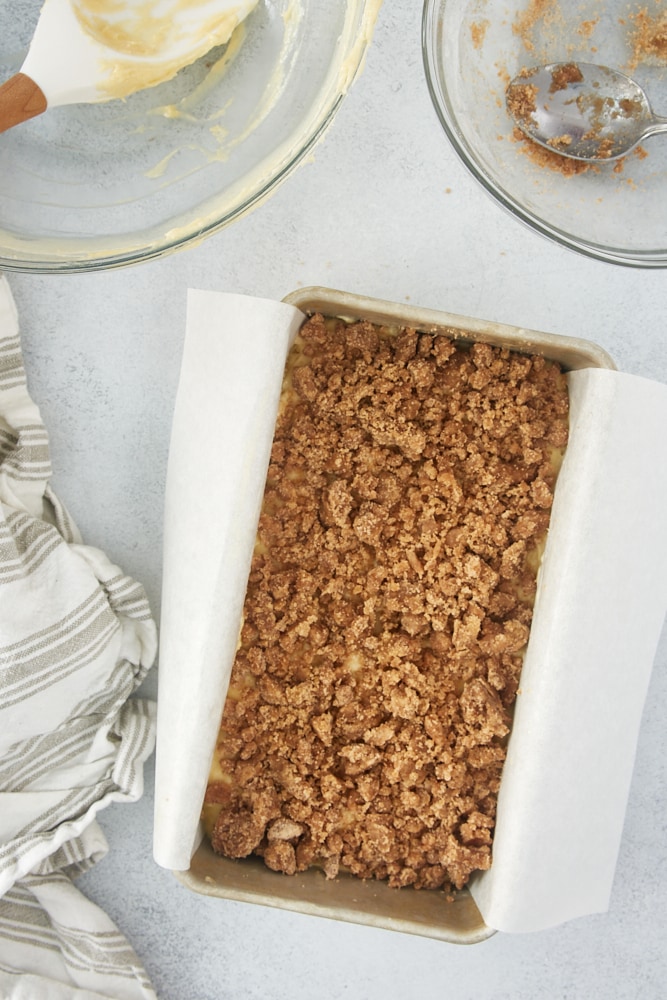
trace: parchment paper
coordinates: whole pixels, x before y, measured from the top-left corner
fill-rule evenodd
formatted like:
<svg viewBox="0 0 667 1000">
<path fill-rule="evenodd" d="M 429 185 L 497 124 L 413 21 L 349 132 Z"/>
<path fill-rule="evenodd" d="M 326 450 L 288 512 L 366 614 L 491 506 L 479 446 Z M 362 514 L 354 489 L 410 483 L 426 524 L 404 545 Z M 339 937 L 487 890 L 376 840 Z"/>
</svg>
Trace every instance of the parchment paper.
<svg viewBox="0 0 667 1000">
<path fill-rule="evenodd" d="M 536 930 L 608 908 L 646 690 L 667 603 L 667 386 L 618 372 L 587 369 L 569 374 L 571 413 L 570 439 L 556 492 L 548 546 L 540 573 L 536 610 L 501 788 L 492 868 L 473 883 L 471 890 L 488 925 L 506 931 Z M 216 293 L 189 292 L 185 349 L 173 427 L 166 492 L 154 855 L 160 866 L 185 871 L 198 841 L 198 819 L 239 632 L 243 602 L 265 480 L 286 353 L 304 315 L 283 303 Z"/>
<path fill-rule="evenodd" d="M 548 544 L 539 575 L 536 607 L 501 787 L 491 869 L 470 888 L 488 925 L 513 932 L 536 930 L 608 908 L 646 691 L 667 605 L 667 385 L 613 371 L 586 369 L 570 373 L 570 438 L 555 494 Z"/>
<path fill-rule="evenodd" d="M 287 351 L 304 317 L 300 311 L 281 302 L 190 290 L 188 294 L 186 336 L 172 429 L 165 498 L 163 580 L 158 685 L 158 728 L 156 754 L 155 860 L 173 870 L 186 870 L 197 843 L 200 811 L 240 630 L 243 605 L 264 488 Z"/>
</svg>

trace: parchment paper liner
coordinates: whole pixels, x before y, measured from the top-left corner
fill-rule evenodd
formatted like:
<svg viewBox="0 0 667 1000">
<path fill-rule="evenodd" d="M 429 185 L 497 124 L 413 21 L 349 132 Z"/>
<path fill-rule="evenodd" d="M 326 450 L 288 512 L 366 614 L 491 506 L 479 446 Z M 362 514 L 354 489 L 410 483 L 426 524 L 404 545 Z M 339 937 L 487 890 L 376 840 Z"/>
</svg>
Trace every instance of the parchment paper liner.
<svg viewBox="0 0 667 1000">
<path fill-rule="evenodd" d="M 611 370 L 614 362 L 600 348 L 585 342 L 317 289 L 304 289 L 283 303 L 218 293 L 189 292 L 185 349 L 173 427 L 166 492 L 154 855 L 158 864 L 175 870 L 195 890 L 460 941 L 479 941 L 494 928 L 506 931 L 536 930 L 608 908 L 645 695 L 667 603 L 667 528 L 663 513 L 667 494 L 667 386 Z M 540 572 L 536 607 L 499 799 L 492 869 L 473 879 L 468 893 L 452 905 L 434 893 L 389 890 L 348 878 L 329 883 L 318 871 L 290 879 L 253 864 L 216 858 L 201 840 L 199 815 L 235 649 L 275 421 L 285 356 L 304 314 L 298 307 L 433 330 L 457 326 L 465 337 L 544 353 L 574 370 L 568 375 L 571 403 L 570 439 L 556 492 L 547 547 Z"/>
</svg>

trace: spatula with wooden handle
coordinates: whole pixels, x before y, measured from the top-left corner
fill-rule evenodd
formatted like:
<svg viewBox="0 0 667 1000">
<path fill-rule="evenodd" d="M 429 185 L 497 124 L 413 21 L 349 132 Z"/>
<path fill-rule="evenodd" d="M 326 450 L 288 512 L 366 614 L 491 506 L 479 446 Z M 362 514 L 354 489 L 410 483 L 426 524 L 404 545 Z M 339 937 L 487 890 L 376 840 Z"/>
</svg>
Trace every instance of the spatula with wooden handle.
<svg viewBox="0 0 667 1000">
<path fill-rule="evenodd" d="M 98 102 L 127 96 L 136 91 L 163 82 L 216 46 L 226 42 L 239 22 L 256 6 L 257 0 L 112 0 L 45 0 L 29 50 L 21 70 L 0 87 L 0 133 L 44 112 L 47 108 L 65 104 Z"/>
</svg>

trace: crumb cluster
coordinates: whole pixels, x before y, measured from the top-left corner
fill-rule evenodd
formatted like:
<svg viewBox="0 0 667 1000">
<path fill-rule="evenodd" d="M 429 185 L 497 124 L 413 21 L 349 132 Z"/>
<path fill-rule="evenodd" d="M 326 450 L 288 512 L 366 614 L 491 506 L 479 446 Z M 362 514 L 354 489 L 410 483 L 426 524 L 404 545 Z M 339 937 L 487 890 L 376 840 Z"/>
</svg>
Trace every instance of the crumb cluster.
<svg viewBox="0 0 667 1000">
<path fill-rule="evenodd" d="M 651 17 L 646 8 L 641 8 L 631 19 L 634 25 L 630 39 L 632 54 L 630 65 L 630 69 L 635 70 L 638 65 L 647 64 L 663 65 L 667 64 L 667 14 L 663 13 Z"/>
<path fill-rule="evenodd" d="M 234 859 L 259 854 L 270 869 L 290 874 L 318 865 L 332 879 L 343 869 L 363 878 L 386 879 L 391 887 L 462 888 L 473 871 L 489 868 L 497 796 L 514 701 L 531 620 L 537 567 L 549 520 L 554 482 L 567 437 L 568 401 L 565 377 L 553 363 L 482 344 L 462 346 L 449 336 L 380 328 L 367 322 L 345 323 L 315 315 L 303 327 L 288 366 L 245 605 L 243 626 L 206 798 L 213 849 Z"/>
<path fill-rule="evenodd" d="M 537 87 L 534 83 L 514 81 L 506 90 L 506 104 L 509 111 L 515 121 L 523 122 L 528 128 L 537 124 L 534 116 L 537 109 L 536 104 Z M 519 77 L 525 78 L 529 76 L 528 71 L 523 70 Z"/>
<path fill-rule="evenodd" d="M 552 72 L 552 80 L 549 92 L 554 93 L 559 90 L 566 89 L 572 84 L 583 81 L 583 75 L 576 63 L 565 63 L 557 66 Z"/>
<path fill-rule="evenodd" d="M 599 172 L 599 167 L 596 162 L 579 160 L 561 155 L 556 149 L 549 149 L 535 142 L 517 127 L 514 127 L 511 134 L 512 141 L 518 143 L 520 152 L 528 156 L 535 165 L 541 168 L 546 168 L 567 178 L 590 172 Z"/>
</svg>

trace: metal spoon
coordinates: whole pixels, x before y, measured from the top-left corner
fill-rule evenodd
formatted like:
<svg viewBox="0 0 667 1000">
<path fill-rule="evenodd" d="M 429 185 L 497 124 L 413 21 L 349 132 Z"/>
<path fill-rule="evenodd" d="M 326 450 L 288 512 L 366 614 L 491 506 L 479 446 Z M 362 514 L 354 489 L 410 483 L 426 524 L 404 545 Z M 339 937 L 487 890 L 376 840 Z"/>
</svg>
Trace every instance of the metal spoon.
<svg viewBox="0 0 667 1000">
<path fill-rule="evenodd" d="M 645 93 L 638 84 L 623 74 L 607 67 L 584 63 L 568 63 L 552 64 L 525 70 L 510 83 L 506 92 L 507 107 L 517 126 L 533 141 L 564 156 L 583 161 L 615 160 L 627 154 L 648 136 L 667 131 L 667 119 L 654 114 Z"/>
</svg>

